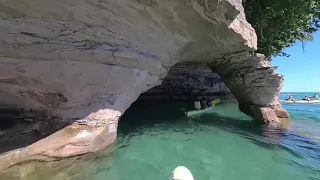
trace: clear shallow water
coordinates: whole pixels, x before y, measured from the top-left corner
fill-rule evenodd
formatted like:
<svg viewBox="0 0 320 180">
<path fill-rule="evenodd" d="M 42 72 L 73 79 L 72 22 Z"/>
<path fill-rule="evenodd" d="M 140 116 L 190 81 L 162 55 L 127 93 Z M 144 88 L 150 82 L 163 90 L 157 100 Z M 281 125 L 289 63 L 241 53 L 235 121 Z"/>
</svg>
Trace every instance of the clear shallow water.
<svg viewBox="0 0 320 180">
<path fill-rule="evenodd" d="M 296 104 L 288 103 L 283 105 L 290 113 L 293 119 L 288 130 L 276 129 L 258 125 L 250 121 L 250 118 L 240 113 L 237 109 L 237 104 L 231 103 L 223 103 L 217 106 L 216 113 L 212 113 L 193 118 L 184 117 L 184 111 L 180 108 L 186 104 L 161 103 L 155 104 L 136 103 L 133 107 L 128 110 L 121 120 L 119 126 L 118 140 L 114 145 L 99 153 L 71 159 L 55 163 L 33 163 L 11 169 L 6 175 L 0 175 L 0 179 L 12 179 L 20 177 L 27 180 L 40 179 L 57 179 L 128 180 L 168 179 L 171 172 L 176 166 L 183 165 L 191 170 L 196 180 L 237 180 L 241 179 L 252 180 L 267 180 L 271 179 L 288 180 L 320 180 L 320 104 Z"/>
</svg>

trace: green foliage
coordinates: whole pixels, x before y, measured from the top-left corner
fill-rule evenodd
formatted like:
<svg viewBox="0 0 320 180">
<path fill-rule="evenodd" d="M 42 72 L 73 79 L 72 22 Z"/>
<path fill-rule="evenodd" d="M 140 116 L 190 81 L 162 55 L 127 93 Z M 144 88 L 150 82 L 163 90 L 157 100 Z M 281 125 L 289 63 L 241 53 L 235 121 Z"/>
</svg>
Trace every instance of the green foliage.
<svg viewBox="0 0 320 180">
<path fill-rule="evenodd" d="M 297 40 L 302 42 L 312 40 L 313 38 L 313 33 L 320 29 L 320 0 L 243 0 L 247 21 L 253 26 L 256 31 L 258 38 L 258 48 L 257 52 L 264 54 L 269 58 L 272 56 L 287 56 L 289 55 L 283 52 L 283 48 L 292 46 Z"/>
</svg>

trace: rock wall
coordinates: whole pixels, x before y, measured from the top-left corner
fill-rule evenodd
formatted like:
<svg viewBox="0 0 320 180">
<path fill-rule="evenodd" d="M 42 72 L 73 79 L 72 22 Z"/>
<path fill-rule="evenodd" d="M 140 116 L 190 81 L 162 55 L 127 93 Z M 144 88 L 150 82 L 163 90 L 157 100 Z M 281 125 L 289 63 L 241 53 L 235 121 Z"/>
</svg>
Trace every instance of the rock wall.
<svg viewBox="0 0 320 180">
<path fill-rule="evenodd" d="M 193 102 L 198 96 L 201 97 L 213 98 L 228 99 L 234 98 L 231 92 L 217 73 L 213 72 L 211 68 L 205 63 L 201 64 L 187 63 L 178 63 L 170 68 L 167 76 L 163 81 L 161 85 L 155 87 L 140 95 L 138 99 L 149 100 L 185 100 Z"/>
<path fill-rule="evenodd" d="M 268 124 L 277 124 L 281 123 L 281 120 L 289 118 L 289 114 L 282 108 L 278 100 L 283 83 L 283 76 L 275 73 L 276 67 L 271 66 L 270 62 L 261 54 L 253 54 L 246 51 L 236 52 L 227 54 L 223 57 L 223 61 L 212 61 L 209 66 L 221 76 L 224 82 L 230 89 L 239 102 L 239 107 L 241 111 L 254 118 Z"/>
<path fill-rule="evenodd" d="M 268 122 L 278 122 L 280 116 L 288 116 L 278 103 L 277 96 L 281 87 L 282 78 L 274 72 L 274 68 L 261 65 L 267 63 L 264 59 L 249 53 L 257 47 L 256 31 L 246 21 L 244 11 L 240 0 L 187 0 L 181 1 L 161 0 L 71 0 L 65 1 L 43 0 L 1 0 L 0 8 L 0 104 L 6 105 L 8 109 L 32 109 L 32 112 L 42 112 L 42 116 L 55 117 L 48 120 L 56 123 L 42 121 L 35 129 L 40 132 L 51 124 L 60 124 L 61 130 L 25 148 L 3 154 L 0 158 L 0 170 L 19 162 L 35 159 L 47 160 L 97 151 L 114 142 L 116 138 L 118 119 L 139 95 L 153 87 L 161 84 L 171 66 L 177 63 L 191 62 L 200 64 L 207 63 L 220 75 L 241 104 L 240 108 L 248 114 Z M 245 58 L 238 58 L 239 52 L 245 53 Z M 265 90 L 268 96 L 260 96 Z M 258 86 L 248 85 L 250 81 Z M 243 73 L 247 73 L 243 82 Z M 5 135 L 6 131 L 0 133 Z"/>
</svg>

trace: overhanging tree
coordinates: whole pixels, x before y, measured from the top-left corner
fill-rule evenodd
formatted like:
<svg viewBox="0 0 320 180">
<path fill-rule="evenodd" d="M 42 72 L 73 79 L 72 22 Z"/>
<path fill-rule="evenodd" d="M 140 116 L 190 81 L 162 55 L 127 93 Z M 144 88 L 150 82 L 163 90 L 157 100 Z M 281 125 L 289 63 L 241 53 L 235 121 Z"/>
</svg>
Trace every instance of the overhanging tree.
<svg viewBox="0 0 320 180">
<path fill-rule="evenodd" d="M 258 38 L 258 48 L 257 52 L 264 54 L 270 59 L 273 56 L 287 56 L 289 55 L 283 52 L 283 48 L 292 46 L 297 41 L 301 41 L 302 43 L 313 39 L 313 33 L 320 29 L 320 0 L 243 0 L 243 4 L 245 9 L 246 17 L 256 31 Z"/>
</svg>

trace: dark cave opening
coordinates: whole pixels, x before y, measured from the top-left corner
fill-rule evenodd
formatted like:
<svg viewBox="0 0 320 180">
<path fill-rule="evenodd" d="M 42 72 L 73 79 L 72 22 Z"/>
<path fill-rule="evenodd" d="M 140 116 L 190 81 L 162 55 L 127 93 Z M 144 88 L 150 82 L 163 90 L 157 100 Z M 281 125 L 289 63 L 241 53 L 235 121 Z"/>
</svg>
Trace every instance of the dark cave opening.
<svg viewBox="0 0 320 180">
<path fill-rule="evenodd" d="M 213 72 L 211 68 L 205 63 L 200 64 L 190 63 L 179 63 L 171 67 L 166 78 L 165 78 L 160 86 L 157 86 L 140 95 L 139 100 L 185 100 L 194 101 L 198 97 L 213 99 L 234 99 L 233 95 L 229 89 L 225 84 L 222 79 L 217 73 Z"/>
</svg>

